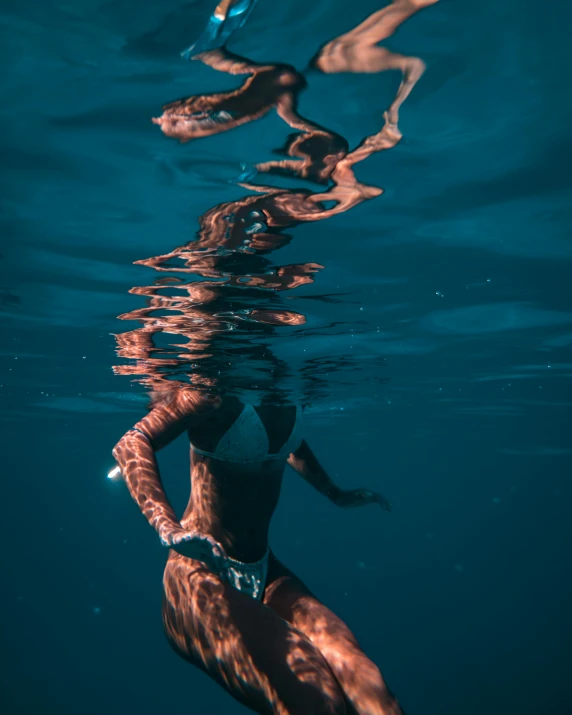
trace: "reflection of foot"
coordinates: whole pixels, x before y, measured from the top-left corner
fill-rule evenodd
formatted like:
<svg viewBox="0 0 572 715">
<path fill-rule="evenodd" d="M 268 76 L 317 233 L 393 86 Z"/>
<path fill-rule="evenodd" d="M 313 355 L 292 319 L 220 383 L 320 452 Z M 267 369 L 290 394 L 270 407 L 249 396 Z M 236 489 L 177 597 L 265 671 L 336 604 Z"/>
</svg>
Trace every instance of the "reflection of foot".
<svg viewBox="0 0 572 715">
<path fill-rule="evenodd" d="M 185 59 L 189 60 L 204 52 L 221 47 L 228 41 L 233 33 L 245 24 L 258 0 L 222 0 L 217 6 L 206 27 L 196 42 L 181 53 Z"/>
</svg>

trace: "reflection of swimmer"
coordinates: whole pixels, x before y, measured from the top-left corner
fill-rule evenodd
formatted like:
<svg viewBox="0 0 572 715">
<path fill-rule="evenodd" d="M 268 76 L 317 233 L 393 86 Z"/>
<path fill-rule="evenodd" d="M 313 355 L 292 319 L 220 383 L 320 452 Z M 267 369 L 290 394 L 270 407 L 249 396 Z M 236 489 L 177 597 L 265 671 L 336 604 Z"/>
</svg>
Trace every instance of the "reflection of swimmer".
<svg viewBox="0 0 572 715">
<path fill-rule="evenodd" d="M 402 73 L 402 81 L 396 95 L 384 115 L 384 123 L 379 131 L 366 138 L 351 152 L 345 139 L 300 115 L 297 108 L 298 94 L 307 86 L 304 76 L 288 65 L 260 64 L 233 54 L 220 43 L 192 57 L 223 73 L 248 76 L 241 86 L 230 91 L 192 96 L 166 105 L 161 116 L 153 119 L 167 136 L 186 142 L 225 132 L 260 118 L 273 109 L 295 132 L 281 151 L 288 158 L 260 163 L 243 172 L 239 179 L 246 188 L 268 192 L 270 187 L 257 187 L 251 183 L 257 174 L 280 173 L 330 185 L 324 193 L 290 192 L 290 197 L 282 196 L 280 209 L 296 221 L 316 221 L 347 210 L 365 200 L 379 196 L 383 192 L 379 187 L 362 185 L 355 177 L 353 167 L 374 153 L 390 149 L 400 141 L 401 134 L 398 128 L 399 109 L 423 73 L 425 65 L 419 58 L 401 55 L 377 45 L 394 33 L 399 26 L 412 15 L 439 0 L 395 0 L 391 4 L 370 16 L 356 28 L 328 43 L 317 54 L 310 64 L 313 68 L 328 74 L 344 72 L 369 73 L 397 70 Z M 326 208 L 324 201 L 334 205 Z"/>
<path fill-rule="evenodd" d="M 251 309 L 258 300 L 245 290 L 259 287 L 267 292 L 259 299 L 266 303 L 269 290 L 278 293 L 313 281 L 312 274 L 321 268 L 317 263 L 275 268 L 263 257 L 289 243 L 292 237 L 287 231 L 302 223 L 324 220 L 382 194 L 381 188 L 359 182 L 353 168 L 370 155 L 393 147 L 402 137 L 397 126 L 398 108 L 423 70 L 421 59 L 398 55 L 375 45 L 394 32 L 398 24 L 430 1 L 406 2 L 397 0 L 350 32 L 325 45 L 312 63 L 325 72 L 402 70 L 403 82 L 387 112 L 381 130 L 366 138 L 352 151 L 343 137 L 303 117 L 297 109 L 298 94 L 307 85 L 303 76 L 288 65 L 259 64 L 232 54 L 222 47 L 202 52 L 195 58 L 224 73 L 248 76 L 241 86 L 229 91 L 194 96 L 167 104 L 161 117 L 154 119 L 166 135 L 182 142 L 215 135 L 260 118 L 273 109 L 295 131 L 279 152 L 284 158 L 259 163 L 245 170 L 239 180 L 242 186 L 256 193 L 212 208 L 201 217 L 197 239 L 157 256 L 136 262 L 164 273 L 190 273 L 214 280 L 218 283 L 182 284 L 179 278 L 170 279 L 173 298 L 164 295 L 167 284 L 147 289 L 145 294 L 152 296 L 146 308 L 120 316 L 124 319 L 141 321 L 144 327 L 118 337 L 120 356 L 136 360 L 138 365 L 116 367 L 118 373 L 135 375 L 152 374 L 142 382 L 151 388 L 160 379 L 181 378 L 201 350 L 213 358 L 221 353 L 221 342 L 209 345 L 210 336 L 221 335 L 223 315 L 228 331 L 247 320 L 268 325 L 303 325 L 305 317 L 277 306 L 277 299 L 264 311 Z M 268 173 L 309 180 L 319 185 L 318 190 L 277 188 L 254 182 Z M 186 336 L 185 351 L 152 349 L 152 335 L 160 333 Z M 193 368 L 191 382 L 198 387 L 212 367 L 202 360 L 200 374 Z M 197 297 L 199 288 L 211 294 L 206 301 Z M 223 14 L 233 3 L 225 2 L 218 9 Z M 189 298 L 181 297 L 181 291 L 189 291 Z M 141 287 L 131 292 L 144 293 Z"/>
<path fill-rule="evenodd" d="M 164 576 L 163 621 L 168 640 L 178 654 L 205 671 L 237 699 L 259 713 L 347 713 L 347 701 L 360 713 L 401 713 L 376 666 L 364 655 L 350 629 L 312 594 L 303 583 L 274 556 L 268 545 L 268 528 L 279 497 L 286 461 L 311 485 L 337 505 L 349 508 L 377 502 L 383 509 L 391 509 L 384 497 L 369 490 L 342 490 L 331 481 L 302 437 L 299 407 L 263 399 L 259 405 L 226 396 L 208 396 L 185 388 L 162 393 L 147 416 L 122 438 L 113 453 L 133 498 L 170 552 Z M 178 519 L 163 490 L 154 453 L 186 431 L 190 439 L 192 494 L 182 519 Z"/>
</svg>

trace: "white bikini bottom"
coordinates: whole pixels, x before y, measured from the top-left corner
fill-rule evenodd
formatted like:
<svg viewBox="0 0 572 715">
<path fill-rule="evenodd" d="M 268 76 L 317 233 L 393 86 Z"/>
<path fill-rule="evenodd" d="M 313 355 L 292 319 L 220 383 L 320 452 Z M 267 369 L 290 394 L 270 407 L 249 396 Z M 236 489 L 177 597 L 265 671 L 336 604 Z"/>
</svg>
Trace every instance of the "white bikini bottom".
<svg viewBox="0 0 572 715">
<path fill-rule="evenodd" d="M 226 556 L 217 563 L 216 573 L 233 587 L 257 600 L 261 600 L 263 595 L 268 573 L 268 567 L 270 550 L 268 549 L 265 555 L 258 561 L 245 563 Z"/>
<path fill-rule="evenodd" d="M 209 537 L 197 534 L 195 538 L 190 538 L 185 543 L 188 556 L 202 562 L 214 573 L 233 587 L 257 600 L 261 600 L 263 595 L 267 579 L 270 551 L 269 547 L 261 559 L 255 562 L 243 562 L 232 558 L 225 554 L 223 546 Z M 217 544 L 216 551 L 212 544 Z"/>
</svg>

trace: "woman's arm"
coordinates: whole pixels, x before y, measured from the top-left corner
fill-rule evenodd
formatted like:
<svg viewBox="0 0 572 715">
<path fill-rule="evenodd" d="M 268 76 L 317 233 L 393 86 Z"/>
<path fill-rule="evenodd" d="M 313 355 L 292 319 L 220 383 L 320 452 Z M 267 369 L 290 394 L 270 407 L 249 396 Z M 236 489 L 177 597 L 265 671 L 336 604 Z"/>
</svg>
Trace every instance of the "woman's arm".
<svg viewBox="0 0 572 715">
<path fill-rule="evenodd" d="M 155 457 L 154 451 L 148 438 L 141 433 L 133 429 L 126 433 L 113 450 L 113 455 L 119 467 L 131 495 L 150 524 L 157 532 L 163 542 L 168 541 L 169 532 L 180 526 L 174 511 L 165 494 Z"/>
<path fill-rule="evenodd" d="M 131 495 L 150 524 L 157 532 L 165 545 L 169 545 L 175 532 L 182 529 L 174 511 L 166 496 L 155 457 L 155 452 L 165 446 L 187 429 L 192 428 L 192 424 L 208 406 L 204 398 L 188 390 L 179 389 L 169 400 L 152 409 L 145 417 L 126 433 L 114 448 L 113 453 Z"/>
<path fill-rule="evenodd" d="M 334 483 L 320 464 L 307 443 L 303 441 L 298 449 L 289 456 L 288 463 L 300 476 L 318 491 L 329 498 L 335 505 L 346 508 L 366 505 L 372 503 L 377 503 L 387 511 L 391 511 L 392 507 L 389 501 L 379 493 L 366 489 L 343 490 Z"/>
<path fill-rule="evenodd" d="M 319 492 L 336 504 L 342 490 L 338 487 L 334 483 L 322 467 L 306 441 L 302 441 L 301 445 L 295 452 L 291 453 L 287 461 L 290 466 L 307 482 Z"/>
</svg>

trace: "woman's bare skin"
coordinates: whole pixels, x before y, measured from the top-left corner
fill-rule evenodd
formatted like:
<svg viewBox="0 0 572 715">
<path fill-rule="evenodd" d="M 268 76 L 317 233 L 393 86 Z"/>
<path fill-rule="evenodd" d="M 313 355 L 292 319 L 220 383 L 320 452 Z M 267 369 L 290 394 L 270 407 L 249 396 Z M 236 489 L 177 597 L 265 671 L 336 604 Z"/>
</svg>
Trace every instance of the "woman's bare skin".
<svg viewBox="0 0 572 715">
<path fill-rule="evenodd" d="M 362 651 L 348 627 L 324 605 L 272 555 L 262 603 L 226 584 L 206 562 L 224 555 L 249 563 L 261 559 L 268 546 L 268 528 L 280 494 L 285 462 L 270 461 L 247 467 L 193 454 L 191 468 L 192 494 L 180 523 L 163 490 L 154 453 L 186 431 L 197 446 L 210 451 L 239 414 L 242 406 L 235 398 L 210 397 L 180 388 L 152 409 L 116 446 L 113 453 L 132 496 L 170 553 L 164 577 L 164 624 L 169 642 L 178 653 L 208 673 L 237 699 L 259 713 L 401 713 L 399 706 L 387 688 L 379 670 Z M 368 490 L 343 490 L 333 484 L 304 441 L 287 461 L 301 476 L 334 503 L 346 507 L 377 503 L 387 510 L 391 507 L 382 496 Z M 279 449 L 290 434 L 295 413 L 295 407 L 264 405 L 256 408 L 268 433 L 271 449 Z M 196 555 L 211 552 L 200 561 Z"/>
</svg>

